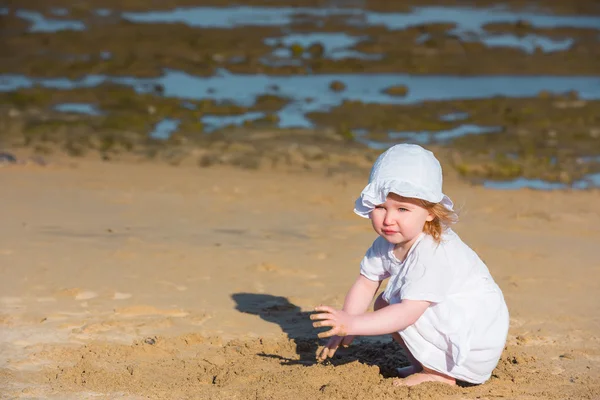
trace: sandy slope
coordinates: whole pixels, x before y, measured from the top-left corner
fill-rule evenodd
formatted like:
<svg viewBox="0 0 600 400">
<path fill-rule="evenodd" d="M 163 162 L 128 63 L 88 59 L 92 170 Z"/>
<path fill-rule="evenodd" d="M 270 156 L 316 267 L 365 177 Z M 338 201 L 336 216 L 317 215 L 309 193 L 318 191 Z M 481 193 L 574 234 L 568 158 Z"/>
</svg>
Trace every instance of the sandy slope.
<svg viewBox="0 0 600 400">
<path fill-rule="evenodd" d="M 323 303 L 340 306 L 347 288 L 358 272 L 358 262 L 374 237 L 368 222 L 352 214 L 352 203 L 367 179 L 353 177 L 216 169 L 129 162 L 107 163 L 90 160 L 65 160 L 49 166 L 13 166 L 0 168 L 0 391 L 2 398 L 86 398 L 101 394 L 106 398 L 338 399 L 405 398 L 514 398 L 527 399 L 600 398 L 600 219 L 600 192 L 491 191 L 468 185 L 448 176 L 445 190 L 462 209 L 462 220 L 455 230 L 483 257 L 505 294 L 511 313 L 511 328 L 506 351 L 493 378 L 484 386 L 465 388 L 449 388 L 430 383 L 413 389 L 391 387 L 391 370 L 405 361 L 387 337 L 356 344 L 328 365 L 315 365 L 316 335 L 306 317 L 313 306 Z"/>
</svg>

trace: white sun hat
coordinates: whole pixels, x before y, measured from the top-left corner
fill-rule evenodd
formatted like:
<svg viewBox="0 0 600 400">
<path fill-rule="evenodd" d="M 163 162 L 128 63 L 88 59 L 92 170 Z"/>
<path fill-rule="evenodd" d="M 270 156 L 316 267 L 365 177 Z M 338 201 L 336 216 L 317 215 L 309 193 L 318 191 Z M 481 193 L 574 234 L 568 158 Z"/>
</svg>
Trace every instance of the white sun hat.
<svg viewBox="0 0 600 400">
<path fill-rule="evenodd" d="M 368 218 L 370 213 L 376 206 L 385 203 L 388 193 L 394 193 L 404 197 L 416 198 L 435 203 L 442 203 L 448 210 L 453 210 L 453 204 L 449 197 L 443 194 L 442 189 L 443 179 L 441 165 L 432 152 L 413 144 L 399 144 L 390 148 L 380 155 L 375 162 L 371 171 L 368 185 L 364 188 L 355 204 L 354 212 L 362 217 Z"/>
</svg>

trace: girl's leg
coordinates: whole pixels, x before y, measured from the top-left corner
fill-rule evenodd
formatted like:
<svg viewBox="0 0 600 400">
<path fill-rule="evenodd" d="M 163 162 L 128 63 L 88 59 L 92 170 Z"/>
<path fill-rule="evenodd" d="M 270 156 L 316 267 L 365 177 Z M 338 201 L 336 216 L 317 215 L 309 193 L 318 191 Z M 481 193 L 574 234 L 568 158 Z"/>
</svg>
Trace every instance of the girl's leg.
<svg viewBox="0 0 600 400">
<path fill-rule="evenodd" d="M 401 378 L 405 378 L 411 375 L 422 371 L 422 365 L 414 357 L 408 349 L 398 332 L 396 332 L 391 334 L 392 338 L 402 347 L 410 362 L 410 365 L 402 368 L 397 368 L 398 376 Z M 382 298 L 382 294 L 380 294 L 375 301 L 374 306 L 374 311 L 381 309 L 390 305 Z"/>
<path fill-rule="evenodd" d="M 393 339 L 402 346 L 411 364 L 409 366 L 397 369 L 399 377 L 404 379 L 397 379 L 393 381 L 393 385 L 412 386 L 417 385 L 421 383 L 430 381 L 446 383 L 446 384 L 455 385 L 456 383 L 455 379 L 422 366 L 418 360 L 413 356 L 402 339 L 398 332 L 392 334 Z M 389 305 L 382 297 L 380 294 L 375 301 L 374 306 L 374 310 L 376 311 Z"/>
<path fill-rule="evenodd" d="M 456 385 L 456 380 L 453 378 L 422 366 L 422 372 L 416 373 L 404 379 L 398 379 L 393 381 L 394 386 L 414 386 L 426 382 L 439 382 L 451 385 Z"/>
</svg>

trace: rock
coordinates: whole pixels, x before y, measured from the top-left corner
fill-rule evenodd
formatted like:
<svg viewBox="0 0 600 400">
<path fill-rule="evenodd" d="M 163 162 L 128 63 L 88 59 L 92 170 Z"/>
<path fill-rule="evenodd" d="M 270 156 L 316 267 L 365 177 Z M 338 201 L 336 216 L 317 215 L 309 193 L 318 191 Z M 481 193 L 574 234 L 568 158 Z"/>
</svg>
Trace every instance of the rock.
<svg viewBox="0 0 600 400">
<path fill-rule="evenodd" d="M 323 150 L 323 149 L 316 145 L 306 145 L 301 147 L 301 151 L 306 159 L 309 160 L 317 160 L 325 158 L 325 154 Z"/>
<path fill-rule="evenodd" d="M 312 58 L 320 58 L 324 56 L 325 50 L 324 46 L 320 42 L 316 42 L 316 43 L 311 44 L 308 49 L 308 53 L 310 54 Z"/>
<path fill-rule="evenodd" d="M 293 43 L 290 47 L 289 49 L 291 53 L 292 57 L 297 57 L 295 58 L 302 56 L 305 50 L 303 46 L 301 44 L 297 43 Z"/>
<path fill-rule="evenodd" d="M 405 85 L 397 85 L 388 88 L 384 90 L 384 94 L 385 93 L 392 96 L 402 96 L 402 97 L 407 95 L 409 91 L 408 87 Z"/>
<path fill-rule="evenodd" d="M 0 165 L 5 164 L 13 164 L 17 163 L 17 159 L 13 154 L 6 152 L 0 152 Z"/>
<path fill-rule="evenodd" d="M 205 154 L 201 156 L 200 156 L 198 160 L 198 166 L 204 168 L 212 166 L 218 164 L 220 164 L 220 161 L 218 155 L 214 154 Z"/>
<path fill-rule="evenodd" d="M 260 168 L 260 160 L 259 156 L 252 154 L 238 154 L 228 161 L 232 165 L 246 169 L 256 169 Z"/>
<path fill-rule="evenodd" d="M 532 27 L 532 23 L 526 20 L 521 20 L 521 19 L 517 21 L 516 20 L 515 27 L 517 29 L 531 29 Z"/>
<path fill-rule="evenodd" d="M 337 92 L 345 90 L 346 86 L 343 82 L 336 80 L 335 80 L 330 83 L 329 88 L 333 91 Z"/>
<path fill-rule="evenodd" d="M 559 174 L 558 178 L 561 183 L 569 183 L 573 180 L 571 175 L 566 171 L 561 171 Z"/>
<path fill-rule="evenodd" d="M 147 337 L 149 338 L 144 339 L 144 343 L 151 345 L 154 345 L 156 343 L 156 339 L 151 337 Z"/>
<path fill-rule="evenodd" d="M 227 148 L 227 152 L 232 153 L 254 153 L 256 152 L 256 148 L 253 144 L 240 142 L 231 142 Z"/>
<path fill-rule="evenodd" d="M 154 92 L 159 95 L 163 95 L 165 91 L 165 89 L 163 85 L 159 83 L 155 84 L 154 83 L 153 88 Z"/>
<path fill-rule="evenodd" d="M 566 97 L 570 100 L 578 100 L 579 98 L 579 92 L 575 90 L 571 90 L 566 93 Z"/>
</svg>

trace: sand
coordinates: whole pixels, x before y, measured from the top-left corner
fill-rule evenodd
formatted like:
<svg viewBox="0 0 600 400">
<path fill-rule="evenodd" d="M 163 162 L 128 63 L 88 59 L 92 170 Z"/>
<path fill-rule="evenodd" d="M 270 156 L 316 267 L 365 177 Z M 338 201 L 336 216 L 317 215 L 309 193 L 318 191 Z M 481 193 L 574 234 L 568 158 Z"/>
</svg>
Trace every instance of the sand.
<svg viewBox="0 0 600 400">
<path fill-rule="evenodd" d="M 224 167 L 204 168 L 122 160 L 108 163 L 92 159 L 62 159 L 57 156 L 48 166 L 18 165 L 0 167 L 0 388 L 1 398 L 84 399 L 88 398 L 217 399 L 372 399 L 376 398 L 447 399 L 600 399 L 600 216 L 600 192 L 497 191 L 469 185 L 448 173 L 445 190 L 462 209 L 457 232 L 484 259 L 505 295 L 512 318 L 506 349 L 492 378 L 483 386 L 451 387 L 430 383 L 411 388 L 392 387 L 392 369 L 407 362 L 389 337 L 362 338 L 329 363 L 316 364 L 314 356 L 320 342 L 307 317 L 318 304 L 340 306 L 347 289 L 358 273 L 358 263 L 375 236 L 368 222 L 352 214 L 352 204 L 368 177 L 265 171 L 249 171 Z"/>
</svg>

